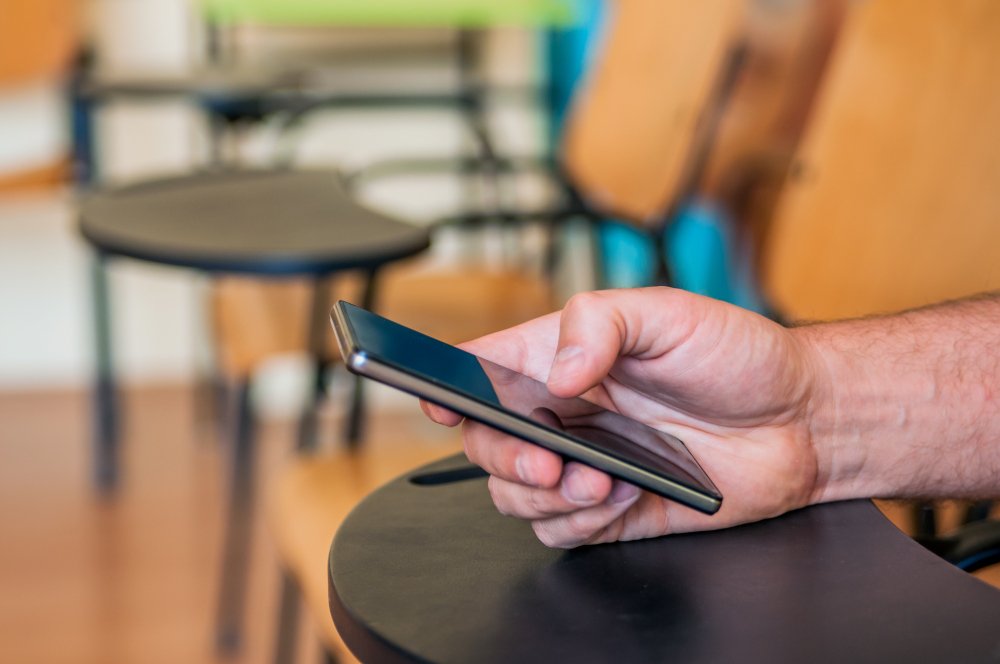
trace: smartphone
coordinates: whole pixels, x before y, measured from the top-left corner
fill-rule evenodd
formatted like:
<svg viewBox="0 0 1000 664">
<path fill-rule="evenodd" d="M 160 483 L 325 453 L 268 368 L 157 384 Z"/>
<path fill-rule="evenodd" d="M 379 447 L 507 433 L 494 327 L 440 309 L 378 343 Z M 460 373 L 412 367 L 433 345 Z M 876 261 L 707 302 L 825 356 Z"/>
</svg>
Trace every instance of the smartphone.
<svg viewBox="0 0 1000 664">
<path fill-rule="evenodd" d="M 555 398 L 543 383 L 418 332 L 341 300 L 330 314 L 341 352 L 349 370 L 416 396 L 561 455 L 565 459 L 574 460 L 710 515 L 721 507 L 722 495 L 680 439 L 579 398 Z"/>
</svg>

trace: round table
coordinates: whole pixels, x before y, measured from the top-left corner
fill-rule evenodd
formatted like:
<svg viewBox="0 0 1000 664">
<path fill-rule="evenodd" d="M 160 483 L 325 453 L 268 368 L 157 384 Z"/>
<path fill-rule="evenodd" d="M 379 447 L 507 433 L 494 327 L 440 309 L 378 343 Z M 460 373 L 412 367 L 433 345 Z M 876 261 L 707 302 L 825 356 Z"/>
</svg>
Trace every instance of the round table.
<svg viewBox="0 0 1000 664">
<path fill-rule="evenodd" d="M 265 277 L 308 276 L 315 280 L 309 347 L 317 366 L 316 392 L 322 389 L 323 339 L 329 333 L 326 279 L 337 271 L 362 270 L 369 276 L 361 305 L 371 309 L 375 273 L 382 265 L 423 252 L 429 245 L 429 231 L 358 206 L 344 190 L 334 172 L 275 170 L 209 172 L 155 180 L 99 192 L 85 199 L 80 208 L 79 229 L 97 253 L 92 282 L 95 310 L 97 373 L 95 396 L 95 472 L 98 486 L 106 490 L 115 487 L 118 476 L 119 431 L 113 368 L 106 259 L 122 257 L 199 270 L 206 273 L 249 274 Z M 238 640 L 252 504 L 253 434 L 249 378 L 243 376 L 236 397 L 231 490 L 222 579 L 219 644 L 229 650 Z M 360 436 L 361 394 L 358 381 L 348 423 L 347 441 L 356 442 Z M 304 418 L 300 446 L 307 446 L 315 429 L 315 412 Z"/>
<path fill-rule="evenodd" d="M 342 270 L 372 268 L 419 253 L 429 246 L 428 230 L 386 216 L 359 206 L 344 190 L 335 173 L 322 171 L 249 170 L 212 172 L 166 178 L 104 191 L 85 199 L 80 212 L 80 232 L 103 255 L 115 255 L 212 272 L 245 273 L 270 276 L 295 275 L 322 275 Z"/>
<path fill-rule="evenodd" d="M 786 662 L 995 661 L 1000 655 L 1000 592 L 953 567 L 902 534 L 866 500 L 806 508 L 766 522 L 720 531 L 561 551 L 548 549 L 537 541 L 527 523 L 499 515 L 492 506 L 482 474 L 470 469 L 461 457 L 453 457 L 409 473 L 372 494 L 356 508 L 340 528 L 329 554 L 330 609 L 347 646 L 363 661 L 498 662 Z"/>
<path fill-rule="evenodd" d="M 431 242 L 427 229 L 404 223 L 358 205 L 347 193 L 334 172 L 275 169 L 209 172 L 159 179 L 101 191 L 84 199 L 79 214 L 79 230 L 99 255 L 93 274 L 97 367 L 97 453 L 96 476 L 99 487 L 113 487 L 117 479 L 117 410 L 115 402 L 108 290 L 104 263 L 107 258 L 125 257 L 212 273 L 251 274 L 266 277 L 310 276 L 319 281 L 338 271 L 365 270 L 372 276 L 382 265 L 423 252 Z M 312 310 L 312 351 L 318 357 L 327 325 L 326 318 L 330 303 L 317 296 Z M 374 280 L 370 277 L 362 306 L 370 305 Z M 350 439 L 357 436 L 357 408 L 353 409 Z"/>
</svg>

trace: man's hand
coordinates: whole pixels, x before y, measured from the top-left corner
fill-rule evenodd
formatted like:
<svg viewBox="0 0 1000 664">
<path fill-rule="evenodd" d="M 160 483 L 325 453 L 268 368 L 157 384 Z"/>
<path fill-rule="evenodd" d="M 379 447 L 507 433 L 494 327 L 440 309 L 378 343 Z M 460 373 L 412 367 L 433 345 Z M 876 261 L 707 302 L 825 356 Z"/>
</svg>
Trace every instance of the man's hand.
<svg viewBox="0 0 1000 664">
<path fill-rule="evenodd" d="M 464 422 L 463 437 L 467 456 L 490 473 L 489 489 L 500 512 L 530 520 L 539 539 L 551 547 L 565 547 L 724 527 L 775 516 L 813 502 L 822 492 L 828 469 L 814 442 L 809 419 L 815 395 L 827 386 L 823 360 L 790 331 L 760 316 L 720 302 L 667 287 L 586 293 L 572 298 L 564 310 L 463 345 L 466 350 L 547 383 L 552 394 L 564 397 L 579 396 L 682 439 L 724 495 L 723 506 L 715 516 L 705 515 L 574 462 L 564 464 L 558 455 L 474 422 Z M 461 417 L 423 402 L 426 413 L 441 424 L 457 425 Z"/>
</svg>

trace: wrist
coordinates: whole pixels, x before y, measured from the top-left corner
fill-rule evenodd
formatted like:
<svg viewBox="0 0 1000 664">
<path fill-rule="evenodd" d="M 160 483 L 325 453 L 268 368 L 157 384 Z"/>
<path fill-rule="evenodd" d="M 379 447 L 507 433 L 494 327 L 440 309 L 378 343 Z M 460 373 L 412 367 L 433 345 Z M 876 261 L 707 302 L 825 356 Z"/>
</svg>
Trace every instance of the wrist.
<svg viewBox="0 0 1000 664">
<path fill-rule="evenodd" d="M 816 457 L 817 475 L 811 502 L 817 503 L 873 496 L 881 493 L 870 475 L 871 466 L 863 430 L 854 410 L 852 394 L 865 394 L 867 378 L 864 365 L 854 353 L 846 352 L 836 325 L 824 324 L 794 328 L 790 331 L 798 341 L 806 358 L 805 364 L 808 369 L 809 394 L 805 415 L 805 428 Z"/>
</svg>

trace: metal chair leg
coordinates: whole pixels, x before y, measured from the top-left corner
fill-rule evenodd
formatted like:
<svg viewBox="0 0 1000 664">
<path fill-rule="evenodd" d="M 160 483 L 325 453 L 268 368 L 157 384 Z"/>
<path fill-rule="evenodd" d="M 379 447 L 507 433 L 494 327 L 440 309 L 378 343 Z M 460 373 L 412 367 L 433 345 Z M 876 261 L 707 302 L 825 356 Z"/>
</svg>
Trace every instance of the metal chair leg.
<svg viewBox="0 0 1000 664">
<path fill-rule="evenodd" d="M 277 633 L 274 657 L 275 664 L 290 664 L 295 661 L 297 640 L 297 633 L 300 604 L 300 599 L 298 587 L 295 581 L 289 573 L 283 570 L 282 574 Z"/>
<path fill-rule="evenodd" d="M 94 479 L 97 489 L 102 492 L 110 492 L 117 486 L 119 475 L 118 459 L 120 435 L 118 399 L 113 370 L 109 292 L 106 264 L 104 256 L 96 256 L 91 265 L 91 286 L 93 302 L 93 315 L 96 361 L 96 373 L 94 389 Z"/>
<path fill-rule="evenodd" d="M 251 543 L 254 494 L 253 470 L 254 460 L 254 425 L 250 394 L 250 381 L 248 377 L 239 386 L 237 392 L 236 420 L 233 440 L 229 511 L 226 525 L 217 620 L 216 647 L 222 653 L 232 653 L 239 649 L 242 637 L 242 619 Z"/>
<path fill-rule="evenodd" d="M 927 539 L 936 537 L 938 534 L 938 528 L 935 507 L 932 502 L 919 502 L 912 507 L 913 513 L 913 523 L 914 537 Z"/>
<path fill-rule="evenodd" d="M 984 501 L 977 501 L 972 503 L 967 506 L 963 515 L 962 520 L 963 526 L 988 519 L 994 507 L 994 501 L 988 500 Z"/>
</svg>

